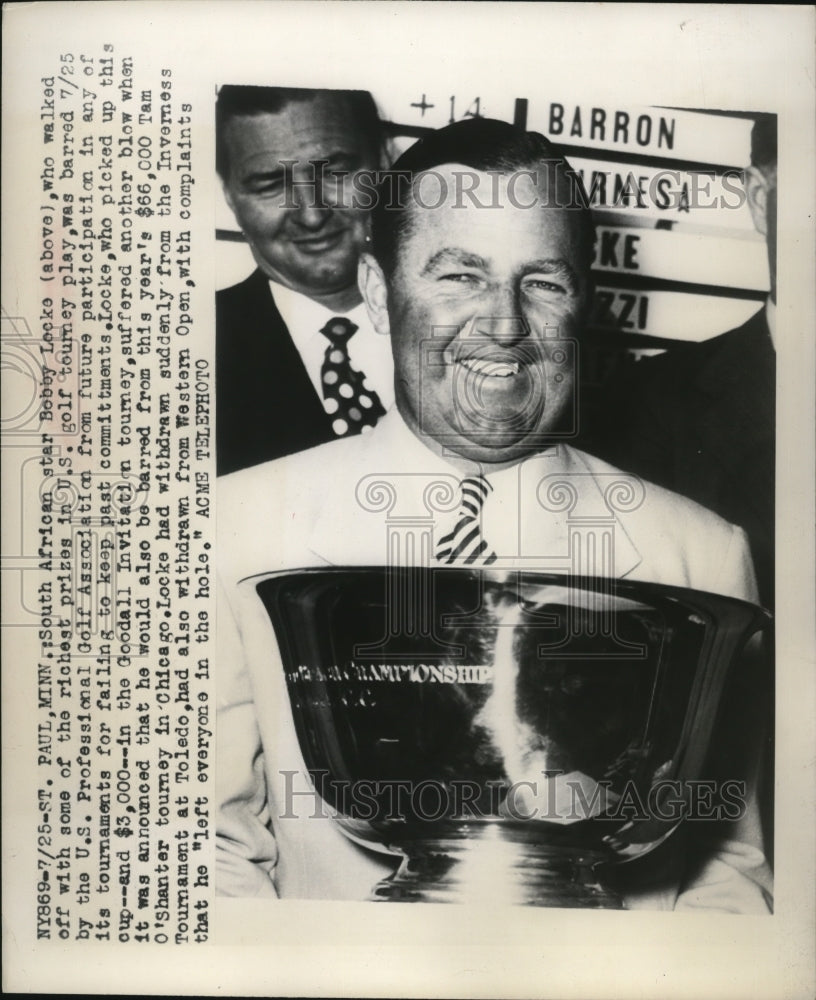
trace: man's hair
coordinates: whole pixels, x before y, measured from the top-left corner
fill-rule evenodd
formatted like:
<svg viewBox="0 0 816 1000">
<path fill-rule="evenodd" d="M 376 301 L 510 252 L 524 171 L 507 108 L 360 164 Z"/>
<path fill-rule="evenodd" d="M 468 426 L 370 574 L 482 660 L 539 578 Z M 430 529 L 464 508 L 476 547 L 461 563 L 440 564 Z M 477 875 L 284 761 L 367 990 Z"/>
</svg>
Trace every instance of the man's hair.
<svg viewBox="0 0 816 1000">
<path fill-rule="evenodd" d="M 767 172 L 775 170 L 777 165 L 777 116 L 773 114 L 760 114 L 755 118 L 751 134 L 751 165 Z"/>
<path fill-rule="evenodd" d="M 396 265 L 399 240 L 406 236 L 410 226 L 410 180 L 418 174 L 446 164 L 460 164 L 473 170 L 507 173 L 524 170 L 544 170 L 549 199 L 556 205 L 574 210 L 580 233 L 583 265 L 588 273 L 591 266 L 595 237 L 595 231 L 587 195 L 580 178 L 574 171 L 559 148 L 540 133 L 527 131 L 505 122 L 483 118 L 473 118 L 460 121 L 427 134 L 403 153 L 381 179 L 372 215 L 371 250 L 386 274 L 392 274 Z M 399 177 L 390 175 L 403 175 L 407 182 L 404 187 L 398 186 Z M 566 201 L 562 196 L 565 185 L 570 189 Z M 556 193 L 556 173 L 560 182 Z M 401 195 L 394 199 L 395 190 Z M 539 207 L 531 210 L 547 210 Z"/>
<path fill-rule="evenodd" d="M 278 114 L 293 102 L 308 102 L 320 95 L 329 95 L 345 102 L 359 132 L 369 145 L 376 165 L 380 163 L 384 148 L 384 131 L 375 101 L 369 91 L 314 89 L 236 85 L 224 85 L 219 90 L 216 102 L 216 171 L 225 182 L 230 174 L 229 152 L 225 136 L 227 123 L 233 118 L 241 116 L 253 116 L 267 113 Z"/>
</svg>

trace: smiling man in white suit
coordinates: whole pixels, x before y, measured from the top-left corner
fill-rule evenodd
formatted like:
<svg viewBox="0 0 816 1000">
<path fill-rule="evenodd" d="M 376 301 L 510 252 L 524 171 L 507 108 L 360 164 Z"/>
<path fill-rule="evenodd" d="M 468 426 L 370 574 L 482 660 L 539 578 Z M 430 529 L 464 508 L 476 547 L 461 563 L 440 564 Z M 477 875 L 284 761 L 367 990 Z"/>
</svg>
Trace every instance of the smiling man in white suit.
<svg viewBox="0 0 816 1000">
<path fill-rule="evenodd" d="M 247 578 L 276 570 L 333 565 L 389 565 L 435 559 L 437 563 L 491 565 L 619 577 L 695 588 L 750 600 L 757 598 L 744 532 L 686 499 L 632 477 L 566 444 L 574 428 L 575 358 L 591 292 L 590 276 L 594 231 L 580 183 L 547 139 L 503 123 L 477 119 L 451 125 L 420 140 L 394 165 L 404 184 L 385 177 L 373 212 L 372 241 L 360 264 L 360 286 L 376 330 L 390 336 L 394 355 L 396 408 L 374 430 L 227 477 L 218 484 L 219 557 L 223 590 L 219 627 L 218 892 L 231 895 L 366 899 L 374 883 L 397 867 L 394 856 L 375 854 L 348 841 L 332 821 L 292 809 L 293 773 L 305 774 L 270 625 Z M 752 801 L 740 823 L 681 871 L 666 872 L 626 898 L 629 907 L 700 908 L 768 913 L 770 879 Z M 573 544 L 575 525 L 602 521 L 610 539 L 602 562 L 593 562 Z M 431 542 L 394 549 L 395 528 L 415 519 Z"/>
</svg>

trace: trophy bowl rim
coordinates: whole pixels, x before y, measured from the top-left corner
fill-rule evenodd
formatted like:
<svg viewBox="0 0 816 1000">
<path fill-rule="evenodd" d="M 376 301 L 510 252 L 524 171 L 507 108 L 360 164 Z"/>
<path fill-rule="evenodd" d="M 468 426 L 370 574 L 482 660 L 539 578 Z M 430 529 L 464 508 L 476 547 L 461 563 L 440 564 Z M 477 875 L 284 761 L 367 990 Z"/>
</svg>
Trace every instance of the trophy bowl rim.
<svg viewBox="0 0 816 1000">
<path fill-rule="evenodd" d="M 386 573 L 407 576 L 422 572 L 464 576 L 478 576 L 494 583 L 503 583 L 513 576 L 521 576 L 532 582 L 569 587 L 574 585 L 574 589 L 597 592 L 606 591 L 618 596 L 641 600 L 648 595 L 670 603 L 701 604 L 700 610 L 716 610 L 716 606 L 738 608 L 752 611 L 755 616 L 754 633 L 766 628 L 775 620 L 772 612 L 757 602 L 704 590 L 635 579 L 597 576 L 588 576 L 535 569 L 436 565 L 427 567 L 419 566 L 390 567 L 384 564 L 309 566 L 268 571 L 249 575 L 239 580 L 238 585 L 243 588 L 251 585 L 255 590 L 260 584 L 269 580 L 302 576 L 329 576 L 349 574 L 362 576 L 373 573 Z"/>
</svg>

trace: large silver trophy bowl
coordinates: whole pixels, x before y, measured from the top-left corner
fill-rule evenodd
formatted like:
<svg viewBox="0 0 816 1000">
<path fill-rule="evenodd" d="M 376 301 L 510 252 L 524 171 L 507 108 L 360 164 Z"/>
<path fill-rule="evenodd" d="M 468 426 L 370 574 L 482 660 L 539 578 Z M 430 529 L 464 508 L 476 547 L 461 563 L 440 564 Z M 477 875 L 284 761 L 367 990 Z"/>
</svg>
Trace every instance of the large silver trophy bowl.
<svg viewBox="0 0 816 1000">
<path fill-rule="evenodd" d="M 256 585 L 276 633 L 301 752 L 316 788 L 347 835 L 357 843 L 403 856 L 396 873 L 372 889 L 372 899 L 453 903 L 477 898 L 550 906 L 621 907 L 621 897 L 605 883 L 602 872 L 650 852 L 673 834 L 689 813 L 688 789 L 706 774 L 719 714 L 728 698 L 727 680 L 750 639 L 771 617 L 753 605 L 711 594 L 649 584 L 528 572 L 448 568 L 394 570 L 382 567 L 314 569 L 273 574 Z"/>
</svg>

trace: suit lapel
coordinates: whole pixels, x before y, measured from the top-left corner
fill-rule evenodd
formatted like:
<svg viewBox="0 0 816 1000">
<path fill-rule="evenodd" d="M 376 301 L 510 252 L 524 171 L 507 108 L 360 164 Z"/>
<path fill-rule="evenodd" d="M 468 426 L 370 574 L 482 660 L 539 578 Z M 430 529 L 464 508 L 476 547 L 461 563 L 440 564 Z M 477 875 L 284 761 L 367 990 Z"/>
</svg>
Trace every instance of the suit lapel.
<svg viewBox="0 0 816 1000">
<path fill-rule="evenodd" d="M 601 576 L 624 577 L 636 568 L 643 559 L 626 529 L 626 520 L 637 511 L 639 480 L 566 445 L 559 445 L 556 449 L 525 464 L 522 470 L 519 506 L 528 506 L 528 513 L 524 517 L 519 549 L 522 565 L 538 559 L 542 570 Z"/>
<path fill-rule="evenodd" d="M 223 391 L 218 401 L 230 411 L 220 414 L 219 423 L 228 433 L 228 450 L 239 457 L 236 468 L 284 456 L 334 439 L 330 422 L 292 339 L 273 300 L 267 278 L 258 270 L 235 290 L 219 319 L 218 340 L 218 375 Z"/>
<path fill-rule="evenodd" d="M 290 334 L 275 304 L 267 279 L 259 270 L 252 276 L 254 283 L 253 294 L 256 298 L 257 306 L 253 314 L 257 319 L 256 337 L 268 346 L 265 352 L 270 361 L 270 369 L 274 377 L 274 383 L 268 394 L 279 410 L 291 416 L 295 431 L 300 435 L 311 438 L 313 431 L 320 437 L 311 443 L 321 443 L 332 438 L 325 412 Z"/>
<path fill-rule="evenodd" d="M 334 565 L 386 565 L 389 561 L 388 545 L 389 527 L 404 522 L 404 518 L 426 510 L 422 502 L 422 484 L 429 477 L 416 469 L 405 449 L 400 418 L 395 414 L 387 417 L 370 433 L 335 442 L 331 447 L 321 449 L 321 482 L 332 484 L 320 507 L 308 539 L 309 549 L 322 560 Z"/>
</svg>

